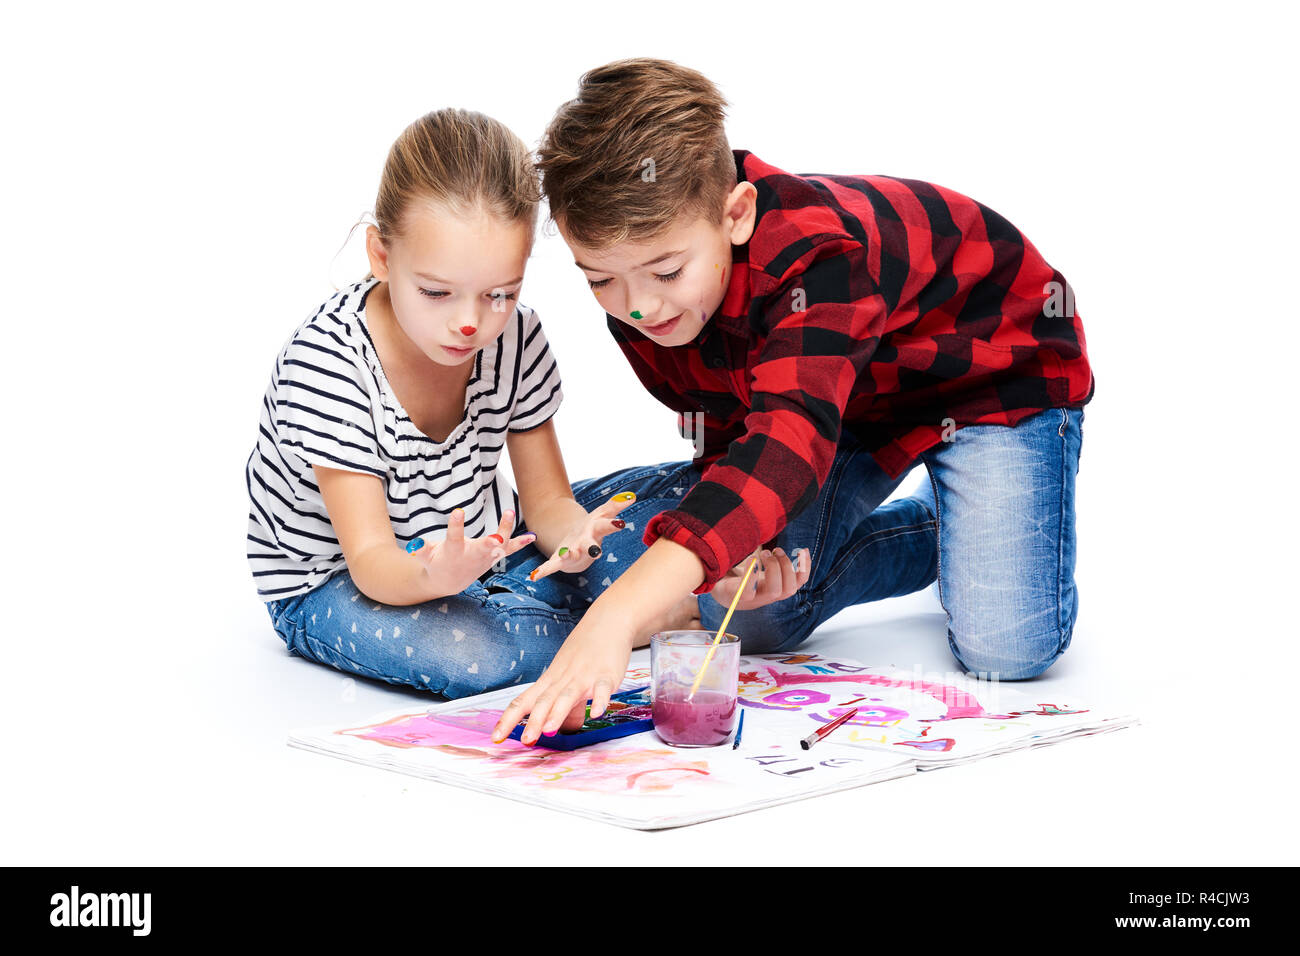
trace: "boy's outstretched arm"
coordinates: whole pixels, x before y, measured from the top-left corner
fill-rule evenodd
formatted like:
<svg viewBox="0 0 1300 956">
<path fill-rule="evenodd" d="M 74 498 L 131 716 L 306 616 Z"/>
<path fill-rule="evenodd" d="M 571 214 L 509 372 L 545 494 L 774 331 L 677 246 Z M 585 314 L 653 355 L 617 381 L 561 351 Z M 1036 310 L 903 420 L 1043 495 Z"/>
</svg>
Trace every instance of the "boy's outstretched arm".
<svg viewBox="0 0 1300 956">
<path fill-rule="evenodd" d="M 624 678 L 630 653 L 637 636 L 703 582 L 705 572 L 699 559 L 691 550 L 661 537 L 590 606 L 539 679 L 508 706 L 491 734 L 494 741 L 502 741 L 523 717 L 530 714 L 521 742 L 532 745 L 542 733 L 556 733 L 566 723 L 575 728 L 581 720 L 565 721 L 573 715 L 581 715 L 590 696 L 592 716 L 602 714 L 611 696 Z"/>
</svg>

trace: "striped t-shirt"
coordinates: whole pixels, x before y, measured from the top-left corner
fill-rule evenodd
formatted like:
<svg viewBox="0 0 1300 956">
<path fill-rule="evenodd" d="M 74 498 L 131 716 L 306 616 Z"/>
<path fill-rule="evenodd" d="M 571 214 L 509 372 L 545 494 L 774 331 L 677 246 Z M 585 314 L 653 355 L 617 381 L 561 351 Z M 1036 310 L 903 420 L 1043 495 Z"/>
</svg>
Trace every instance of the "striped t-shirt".
<svg viewBox="0 0 1300 956">
<path fill-rule="evenodd" d="M 336 293 L 296 330 L 279 354 L 261 409 L 258 441 L 245 466 L 249 496 L 248 557 L 260 597 L 266 602 L 312 591 L 346 565 L 314 477 L 312 464 L 378 476 L 384 483 L 390 520 L 399 543 L 422 537 L 431 542 L 444 538 L 450 512 L 463 507 L 467 537 L 493 533 L 506 509 L 520 510 L 517 496 L 499 466 L 507 431 L 527 431 L 552 418 L 562 400 L 559 373 L 535 312 L 519 304 L 498 340 L 479 351 L 466 390 L 464 418 L 442 442 L 436 442 L 416 428 L 398 401 L 383 371 L 367 326 L 365 299 L 378 280 L 369 278 Z"/>
</svg>

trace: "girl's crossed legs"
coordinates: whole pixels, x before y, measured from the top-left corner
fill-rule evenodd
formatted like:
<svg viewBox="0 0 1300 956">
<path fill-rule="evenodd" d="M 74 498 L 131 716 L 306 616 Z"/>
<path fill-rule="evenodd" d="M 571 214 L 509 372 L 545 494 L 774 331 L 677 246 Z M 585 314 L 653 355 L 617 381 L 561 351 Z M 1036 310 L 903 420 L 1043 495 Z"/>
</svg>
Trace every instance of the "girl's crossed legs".
<svg viewBox="0 0 1300 956">
<path fill-rule="evenodd" d="M 604 538 L 601 555 L 581 574 L 558 573 L 531 583 L 527 575 L 546 559 L 532 546 L 509 556 L 504 571 L 489 572 L 463 592 L 412 606 L 389 606 L 361 594 L 345 569 L 311 592 L 266 604 L 275 628 L 290 652 L 348 673 L 424 690 L 452 699 L 536 680 L 589 605 L 646 549 L 640 538 L 646 522 L 660 512 L 674 507 L 697 478 L 689 461 L 629 468 L 600 478 L 573 483 L 576 501 L 588 511 L 620 492 L 633 491 L 638 499 L 619 514 L 628 527 Z"/>
</svg>

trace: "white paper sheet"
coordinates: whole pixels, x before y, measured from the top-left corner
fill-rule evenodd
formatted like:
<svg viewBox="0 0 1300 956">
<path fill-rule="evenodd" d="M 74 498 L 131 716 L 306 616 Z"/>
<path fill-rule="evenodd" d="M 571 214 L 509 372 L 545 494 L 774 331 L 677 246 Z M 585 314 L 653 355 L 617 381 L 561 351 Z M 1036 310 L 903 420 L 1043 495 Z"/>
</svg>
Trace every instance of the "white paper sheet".
<svg viewBox="0 0 1300 956">
<path fill-rule="evenodd" d="M 291 732 L 289 745 L 630 827 L 656 829 L 690 824 L 900 777 L 911 773 L 1130 725 L 1134 718 L 1101 714 L 1063 701 L 1038 702 L 1004 685 L 876 667 L 810 654 L 741 657 L 740 702 L 746 716 L 741 747 L 678 749 L 664 744 L 652 731 L 567 752 L 523 745 L 513 740 L 492 744 L 488 733 L 502 710 L 520 691 L 519 687 L 429 707 L 392 710 L 347 728 L 325 727 Z M 801 750 L 799 740 L 855 705 L 859 713 L 810 750 Z M 622 686 L 646 685 L 650 676 L 640 653 Z"/>
</svg>

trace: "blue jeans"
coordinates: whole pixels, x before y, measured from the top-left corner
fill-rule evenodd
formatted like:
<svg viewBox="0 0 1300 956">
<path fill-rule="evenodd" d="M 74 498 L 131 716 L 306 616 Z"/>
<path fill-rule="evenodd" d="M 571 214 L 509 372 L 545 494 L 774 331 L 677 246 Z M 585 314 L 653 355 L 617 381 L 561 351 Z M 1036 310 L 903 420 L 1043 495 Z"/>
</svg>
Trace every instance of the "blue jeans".
<svg viewBox="0 0 1300 956">
<path fill-rule="evenodd" d="M 818 499 L 789 523 L 774 544 L 787 550 L 810 548 L 812 564 L 809 582 L 788 600 L 734 615 L 728 630 L 741 636 L 745 653 L 787 651 L 804 641 L 821 623 L 845 607 L 920 590 L 938 579 L 950 649 L 964 670 L 1008 680 L 1031 678 L 1045 671 L 1069 646 L 1078 605 L 1075 581 L 1075 483 L 1082 438 L 1083 410 L 1049 409 L 1014 426 L 970 426 L 956 430 L 951 439 L 921 454 L 930 478 L 914 496 L 880 505 L 905 478 L 891 479 L 859 446 L 842 444 Z M 700 598 L 702 625 L 718 628 L 726 610 L 709 597 Z"/>
<path fill-rule="evenodd" d="M 388 606 L 362 595 L 345 569 L 306 594 L 266 603 L 274 626 L 289 652 L 352 674 L 425 690 L 454 699 L 537 679 L 589 605 L 646 549 L 641 541 L 645 523 L 660 512 L 675 507 L 696 478 L 690 462 L 676 462 L 629 469 L 572 484 L 575 500 L 589 511 L 622 490 L 636 492 L 637 500 L 619 514 L 628 527 L 604 538 L 602 555 L 582 574 L 558 573 L 530 583 L 527 575 L 545 559 L 533 546 L 509 556 L 504 572 L 490 571 L 461 593 L 412 606 Z"/>
</svg>

